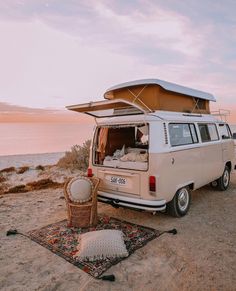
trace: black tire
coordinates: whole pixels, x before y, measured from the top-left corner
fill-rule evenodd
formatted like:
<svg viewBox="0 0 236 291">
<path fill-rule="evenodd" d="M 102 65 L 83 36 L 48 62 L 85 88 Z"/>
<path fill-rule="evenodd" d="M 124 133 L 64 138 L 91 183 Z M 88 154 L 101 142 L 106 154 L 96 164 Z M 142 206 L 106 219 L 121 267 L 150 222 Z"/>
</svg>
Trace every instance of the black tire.
<svg viewBox="0 0 236 291">
<path fill-rule="evenodd" d="M 217 180 L 218 188 L 220 191 L 224 191 L 228 189 L 230 182 L 230 170 L 228 166 L 225 166 L 224 172 L 223 173 L 221 177 Z"/>
<path fill-rule="evenodd" d="M 181 217 L 187 214 L 188 211 L 190 207 L 191 199 L 191 193 L 189 187 L 184 187 L 180 189 L 176 192 L 176 193 L 172 200 L 168 203 L 167 204 L 167 213 L 175 217 Z"/>
</svg>

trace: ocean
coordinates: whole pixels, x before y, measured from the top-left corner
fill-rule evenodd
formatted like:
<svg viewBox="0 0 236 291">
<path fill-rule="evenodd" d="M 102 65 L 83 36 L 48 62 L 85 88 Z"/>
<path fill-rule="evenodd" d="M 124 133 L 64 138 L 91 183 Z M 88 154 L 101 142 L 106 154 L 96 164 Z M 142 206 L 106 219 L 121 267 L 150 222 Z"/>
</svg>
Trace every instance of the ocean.
<svg viewBox="0 0 236 291">
<path fill-rule="evenodd" d="M 90 124 L 48 123 L 0 123 L 0 156 L 11 155 L 16 155 L 42 153 L 64 152 L 69 150 L 74 144 L 82 145 L 84 141 L 91 138 L 92 132 L 94 125 Z"/>
</svg>

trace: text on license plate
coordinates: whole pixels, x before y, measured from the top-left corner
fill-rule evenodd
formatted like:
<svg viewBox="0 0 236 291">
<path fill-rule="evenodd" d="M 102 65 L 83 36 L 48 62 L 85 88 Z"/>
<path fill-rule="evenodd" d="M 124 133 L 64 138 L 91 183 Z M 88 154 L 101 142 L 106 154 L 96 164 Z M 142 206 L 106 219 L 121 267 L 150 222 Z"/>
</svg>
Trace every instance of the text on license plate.
<svg viewBox="0 0 236 291">
<path fill-rule="evenodd" d="M 111 183 L 121 185 L 125 185 L 126 183 L 126 179 L 121 177 L 119 177 L 111 176 L 110 181 Z"/>
</svg>

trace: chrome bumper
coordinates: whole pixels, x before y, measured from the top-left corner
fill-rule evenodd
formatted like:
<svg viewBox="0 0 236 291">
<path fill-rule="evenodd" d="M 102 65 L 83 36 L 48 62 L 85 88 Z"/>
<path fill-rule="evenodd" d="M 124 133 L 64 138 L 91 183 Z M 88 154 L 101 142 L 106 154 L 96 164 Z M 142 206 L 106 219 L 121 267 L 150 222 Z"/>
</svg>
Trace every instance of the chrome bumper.
<svg viewBox="0 0 236 291">
<path fill-rule="evenodd" d="M 119 207 L 121 206 L 136 209 L 150 211 L 154 212 L 155 211 L 160 211 L 165 210 L 166 206 L 166 200 L 162 199 L 163 200 L 147 200 L 122 196 L 101 191 L 98 191 L 98 201 L 110 204 L 114 207 Z"/>
</svg>

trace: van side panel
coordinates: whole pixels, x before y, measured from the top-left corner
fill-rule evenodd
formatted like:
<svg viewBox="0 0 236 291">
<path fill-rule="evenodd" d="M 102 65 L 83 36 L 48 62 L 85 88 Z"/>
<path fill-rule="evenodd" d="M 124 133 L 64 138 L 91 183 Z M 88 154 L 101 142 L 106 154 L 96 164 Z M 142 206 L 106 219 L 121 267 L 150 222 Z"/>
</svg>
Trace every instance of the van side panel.
<svg viewBox="0 0 236 291">
<path fill-rule="evenodd" d="M 194 183 L 194 188 L 202 187 L 202 164 L 200 156 L 199 149 L 187 149 L 168 153 L 152 154 L 150 158 L 150 171 L 154 173 L 155 171 L 157 178 L 157 194 L 156 194 L 158 198 L 162 197 L 168 201 L 172 200 L 173 197 L 178 189 L 189 184 Z"/>
<path fill-rule="evenodd" d="M 223 173 L 224 167 L 225 167 L 225 163 L 223 162 L 222 151 L 222 145 L 220 141 L 218 142 L 212 142 L 207 144 L 209 145 L 205 145 L 201 147 L 201 153 L 202 173 L 201 177 L 202 181 L 202 185 L 199 186 L 201 186 L 205 185 L 215 180 L 220 177 Z"/>
<path fill-rule="evenodd" d="M 222 149 L 222 159 L 224 163 L 224 164 L 229 161 L 232 161 L 232 164 L 236 164 L 235 163 L 235 159 L 232 156 L 232 152 L 234 152 L 234 142 L 233 144 L 232 139 L 228 139 L 230 140 L 222 140 L 222 145 L 221 143 Z M 235 153 L 235 158 L 236 156 L 236 151 Z M 233 169 L 233 165 L 232 165 L 232 169 Z"/>
</svg>

